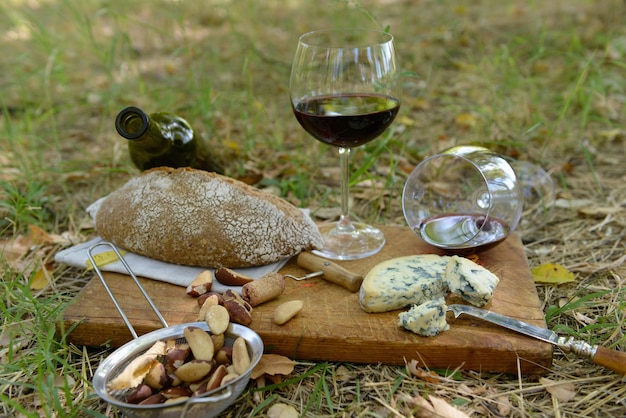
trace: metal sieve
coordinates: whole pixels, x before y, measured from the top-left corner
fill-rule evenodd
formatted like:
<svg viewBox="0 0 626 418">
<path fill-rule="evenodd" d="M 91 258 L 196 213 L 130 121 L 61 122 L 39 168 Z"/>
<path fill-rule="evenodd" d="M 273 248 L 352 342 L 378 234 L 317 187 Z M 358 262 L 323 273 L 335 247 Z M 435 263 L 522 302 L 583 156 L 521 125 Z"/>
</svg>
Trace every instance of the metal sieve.
<svg viewBox="0 0 626 418">
<path fill-rule="evenodd" d="M 89 248 L 88 257 L 95 271 L 130 331 L 134 339 L 117 349 L 101 362 L 92 379 L 94 389 L 101 399 L 117 407 L 129 417 L 214 417 L 229 407 L 239 396 L 247 386 L 252 371 L 261 358 L 264 347 L 260 336 L 250 329 L 241 325 L 231 323 L 225 334 L 225 345 L 232 345 L 236 338 L 241 337 L 246 341 L 251 363 L 246 372 L 224 385 L 200 395 L 165 404 L 147 405 L 132 404 L 125 401 L 126 392 L 108 390 L 108 383 L 120 374 L 131 361 L 145 352 L 157 342 L 172 339 L 185 342 L 184 328 L 192 326 L 211 331 L 205 321 L 168 326 L 166 322 L 135 275 L 114 244 L 107 242 L 100 242 Z M 94 259 L 93 252 L 98 246 L 108 246 L 115 253 L 158 317 L 164 327 L 139 337 L 112 292 Z"/>
</svg>

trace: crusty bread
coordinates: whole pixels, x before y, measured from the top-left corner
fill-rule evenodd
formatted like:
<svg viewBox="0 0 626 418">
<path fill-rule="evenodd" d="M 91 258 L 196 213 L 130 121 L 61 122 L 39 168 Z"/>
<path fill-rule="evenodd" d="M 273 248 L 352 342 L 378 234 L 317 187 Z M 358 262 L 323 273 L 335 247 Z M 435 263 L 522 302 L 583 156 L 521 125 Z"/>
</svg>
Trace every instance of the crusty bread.
<svg viewBox="0 0 626 418">
<path fill-rule="evenodd" d="M 102 238 L 134 253 L 171 263 L 193 266 L 238 268 L 265 265 L 295 255 L 304 250 L 319 249 L 322 245 L 322 239 L 314 222 L 299 209 L 279 197 L 268 194 L 234 179 L 204 171 L 187 168 L 174 169 L 162 167 L 146 171 L 130 180 L 103 200 L 96 214 L 96 229 Z"/>
</svg>

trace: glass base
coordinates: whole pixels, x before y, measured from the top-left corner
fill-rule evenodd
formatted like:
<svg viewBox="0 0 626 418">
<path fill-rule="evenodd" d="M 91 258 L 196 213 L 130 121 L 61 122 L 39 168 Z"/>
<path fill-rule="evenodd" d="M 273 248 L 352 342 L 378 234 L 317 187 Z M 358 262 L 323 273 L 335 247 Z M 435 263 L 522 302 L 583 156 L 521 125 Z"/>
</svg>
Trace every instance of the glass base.
<svg viewBox="0 0 626 418">
<path fill-rule="evenodd" d="M 383 233 L 378 229 L 366 224 L 365 223 L 351 223 L 351 228 L 347 228 L 336 223 L 320 225 L 319 229 L 324 241 L 324 248 L 321 250 L 314 250 L 313 253 L 325 258 L 337 260 L 352 260 L 364 258 L 377 253 L 382 249 L 385 243 L 385 238 Z"/>
</svg>

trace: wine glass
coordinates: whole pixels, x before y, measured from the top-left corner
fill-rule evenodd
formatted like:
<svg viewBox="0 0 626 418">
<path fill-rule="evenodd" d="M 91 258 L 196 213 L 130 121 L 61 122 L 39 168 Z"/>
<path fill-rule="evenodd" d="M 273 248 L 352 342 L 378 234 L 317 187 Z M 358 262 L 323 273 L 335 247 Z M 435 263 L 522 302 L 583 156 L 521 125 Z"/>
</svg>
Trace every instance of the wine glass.
<svg viewBox="0 0 626 418">
<path fill-rule="evenodd" d="M 351 221 L 349 213 L 349 182 L 350 178 L 349 157 L 351 149 L 373 140 L 382 134 L 395 118 L 400 107 L 397 67 L 392 35 L 386 32 L 362 29 L 326 29 L 303 34 L 299 39 L 292 66 L 289 88 L 292 108 L 299 123 L 314 138 L 326 144 L 338 147 L 340 159 L 341 183 L 341 214 L 338 222 L 321 225 L 320 231 L 324 239 L 324 248 L 315 252 L 326 258 L 342 260 L 359 259 L 375 254 L 384 246 L 385 238 L 380 230 L 364 223 Z"/>
<path fill-rule="evenodd" d="M 550 175 L 540 166 L 527 161 L 515 160 L 510 163 L 515 172 L 521 187 L 524 199 L 524 205 L 521 219 L 517 230 L 523 234 L 531 232 L 536 229 L 541 227 L 552 218 L 552 211 L 556 197 L 554 183 Z"/>
<path fill-rule="evenodd" d="M 407 179 L 403 192 L 403 212 L 409 227 L 426 242 L 447 252 L 463 254 L 482 251 L 491 248 L 504 240 L 517 226 L 521 217 L 524 200 L 522 188 L 511 165 L 501 156 L 485 148 L 476 146 L 457 146 L 425 159 L 414 169 Z"/>
</svg>

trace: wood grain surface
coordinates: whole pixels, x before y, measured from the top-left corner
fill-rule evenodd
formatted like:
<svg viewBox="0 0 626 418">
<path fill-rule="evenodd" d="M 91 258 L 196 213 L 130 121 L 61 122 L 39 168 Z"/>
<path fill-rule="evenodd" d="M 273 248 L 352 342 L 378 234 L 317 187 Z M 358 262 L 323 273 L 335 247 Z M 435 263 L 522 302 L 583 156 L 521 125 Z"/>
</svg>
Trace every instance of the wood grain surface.
<svg viewBox="0 0 626 418">
<path fill-rule="evenodd" d="M 404 364 L 412 359 L 418 359 L 421 365 L 433 368 L 459 368 L 488 372 L 546 374 L 552 362 L 552 346 L 476 319 L 448 317 L 451 329 L 435 337 L 421 337 L 398 327 L 398 311 L 383 313 L 365 313 L 359 306 L 358 295 L 321 278 L 314 278 L 303 281 L 288 280 L 285 292 L 278 298 L 254 308 L 251 327 L 264 339 L 265 352 L 282 354 L 295 359 L 363 363 Z M 479 255 L 478 262 L 501 278 L 488 309 L 540 326 L 545 327 L 543 314 L 520 239 L 515 233 L 498 246 Z M 98 278 L 94 276 L 64 313 L 63 321 L 59 325 L 72 330 L 67 340 L 80 345 L 95 346 L 106 344 L 116 347 L 128 342 L 132 337 Z M 380 253 L 362 260 L 337 262 L 351 271 L 365 274 L 378 263 L 399 256 L 428 253 L 442 253 L 426 244 L 407 227 L 381 227 L 388 241 Z M 163 327 L 129 276 L 113 273 L 104 273 L 106 280 L 139 335 Z M 139 279 L 170 326 L 196 321 L 198 309 L 196 300 L 186 295 L 184 288 L 153 280 Z M 301 299 L 305 305 L 299 315 L 281 327 L 272 322 L 274 308 L 284 301 Z M 280 272 L 299 276 L 308 273 L 296 265 L 294 257 Z M 449 302 L 460 302 L 451 295 Z"/>
</svg>

